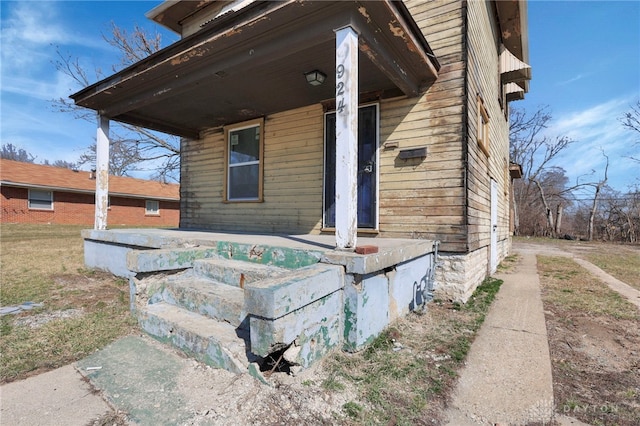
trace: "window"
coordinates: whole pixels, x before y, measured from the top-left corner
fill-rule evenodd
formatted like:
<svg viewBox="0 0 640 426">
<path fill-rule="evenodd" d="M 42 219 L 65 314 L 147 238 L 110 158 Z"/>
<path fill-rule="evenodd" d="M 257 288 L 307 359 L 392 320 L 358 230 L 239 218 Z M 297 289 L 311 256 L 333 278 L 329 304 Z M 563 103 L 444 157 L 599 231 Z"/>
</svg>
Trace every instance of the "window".
<svg viewBox="0 0 640 426">
<path fill-rule="evenodd" d="M 145 214 L 150 215 L 159 215 L 159 201 L 155 200 L 146 200 L 145 207 Z"/>
<path fill-rule="evenodd" d="M 489 156 L 489 116 L 487 112 L 482 98 L 478 95 L 477 102 L 478 115 L 477 124 L 477 140 L 479 146 L 486 156 Z"/>
<path fill-rule="evenodd" d="M 226 178 L 226 186 L 225 201 L 262 201 L 262 175 L 263 165 L 261 160 L 263 151 L 262 132 L 263 120 L 259 119 L 239 125 L 225 128 L 227 173 Z"/>
<path fill-rule="evenodd" d="M 32 209 L 53 210 L 53 192 L 51 191 L 34 190 L 30 189 L 28 193 L 28 208 Z"/>
</svg>

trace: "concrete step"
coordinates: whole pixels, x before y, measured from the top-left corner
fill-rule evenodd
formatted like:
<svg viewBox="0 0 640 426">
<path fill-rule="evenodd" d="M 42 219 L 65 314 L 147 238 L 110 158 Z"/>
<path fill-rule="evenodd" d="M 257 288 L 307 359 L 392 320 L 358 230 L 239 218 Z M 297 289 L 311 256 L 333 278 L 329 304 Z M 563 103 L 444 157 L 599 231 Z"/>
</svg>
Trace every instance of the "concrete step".
<svg viewBox="0 0 640 426">
<path fill-rule="evenodd" d="M 165 302 L 208 317 L 214 319 L 227 322 L 234 327 L 249 329 L 244 308 L 244 290 L 240 288 L 221 283 L 189 271 L 184 273 L 167 277 L 161 284 L 156 286 L 156 293 L 150 297 L 149 303 L 154 304 L 160 302 Z"/>
<path fill-rule="evenodd" d="M 194 261 L 193 267 L 195 273 L 229 285 L 242 288 L 249 283 L 286 274 L 290 270 L 274 266 L 244 261 L 220 258 L 210 258 L 208 259 L 201 259 Z"/>
<path fill-rule="evenodd" d="M 247 348 L 248 340 L 247 332 L 239 331 L 230 324 L 214 320 L 171 304 L 162 302 L 148 305 L 146 309 L 138 313 L 138 318 L 141 328 L 150 335 L 164 343 L 170 344 L 183 351 L 188 355 L 215 368 L 221 368 L 234 373 L 249 373 L 265 382 L 260 372 L 258 363 L 260 359 L 251 355 Z"/>
</svg>

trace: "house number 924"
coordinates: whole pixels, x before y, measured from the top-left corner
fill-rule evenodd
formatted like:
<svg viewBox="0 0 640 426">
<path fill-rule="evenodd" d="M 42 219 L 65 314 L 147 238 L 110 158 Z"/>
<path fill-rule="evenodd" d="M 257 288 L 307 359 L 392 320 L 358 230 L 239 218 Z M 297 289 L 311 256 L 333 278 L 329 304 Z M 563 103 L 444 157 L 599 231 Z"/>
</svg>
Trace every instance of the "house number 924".
<svg viewBox="0 0 640 426">
<path fill-rule="evenodd" d="M 345 108 L 344 97 L 344 90 L 345 82 L 341 81 L 345 74 L 345 68 L 343 64 L 339 64 L 336 69 L 336 81 L 337 79 L 336 88 L 336 109 L 338 113 L 343 113 Z"/>
</svg>

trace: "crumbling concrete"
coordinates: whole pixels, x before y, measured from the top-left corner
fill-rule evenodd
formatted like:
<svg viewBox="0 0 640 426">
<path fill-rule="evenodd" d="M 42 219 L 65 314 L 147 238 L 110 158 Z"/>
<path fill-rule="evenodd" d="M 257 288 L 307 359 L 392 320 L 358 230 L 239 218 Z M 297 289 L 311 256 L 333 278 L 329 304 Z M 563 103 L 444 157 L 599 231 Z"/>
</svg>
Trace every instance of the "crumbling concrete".
<svg viewBox="0 0 640 426">
<path fill-rule="evenodd" d="M 336 347 L 356 352 L 369 344 L 392 320 L 422 307 L 432 297 L 437 244 L 424 240 L 376 240 L 377 250 L 369 250 L 364 254 L 336 251 L 324 246 L 322 236 L 290 237 L 267 236 L 258 244 L 245 235 L 229 235 L 230 241 L 222 240 L 222 234 L 212 234 L 210 241 L 203 238 L 209 234 L 150 230 L 150 236 L 144 231 L 119 230 L 87 232 L 87 250 L 104 249 L 102 256 L 117 256 L 107 266 L 121 272 L 130 279 L 132 309 L 136 314 L 142 328 L 159 340 L 176 346 L 195 358 L 214 366 L 237 372 L 249 372 L 264 380 L 259 370 L 275 357 L 295 368 L 307 368 Z"/>
</svg>

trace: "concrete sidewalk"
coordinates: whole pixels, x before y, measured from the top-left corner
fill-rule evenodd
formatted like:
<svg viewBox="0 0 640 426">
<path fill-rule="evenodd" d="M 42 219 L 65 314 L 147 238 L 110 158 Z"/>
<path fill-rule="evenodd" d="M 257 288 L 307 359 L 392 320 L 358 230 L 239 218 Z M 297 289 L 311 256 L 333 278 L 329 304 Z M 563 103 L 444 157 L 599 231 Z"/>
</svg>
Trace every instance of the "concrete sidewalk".
<svg viewBox="0 0 640 426">
<path fill-rule="evenodd" d="M 449 424 L 456 426 L 486 424 L 514 425 L 535 422 L 549 423 L 553 417 L 554 409 L 551 366 L 545 321 L 536 264 L 536 257 L 533 252 L 522 253 L 514 273 L 496 274 L 504 282 L 471 348 L 456 389 L 452 403 L 447 413 Z"/>
<path fill-rule="evenodd" d="M 92 423 L 106 413 L 113 411 L 99 393 L 95 393 L 92 388 L 76 370 L 73 364 L 23 380 L 5 384 L 0 389 L 0 425 L 48 426 L 50 425 L 85 426 Z"/>
</svg>

